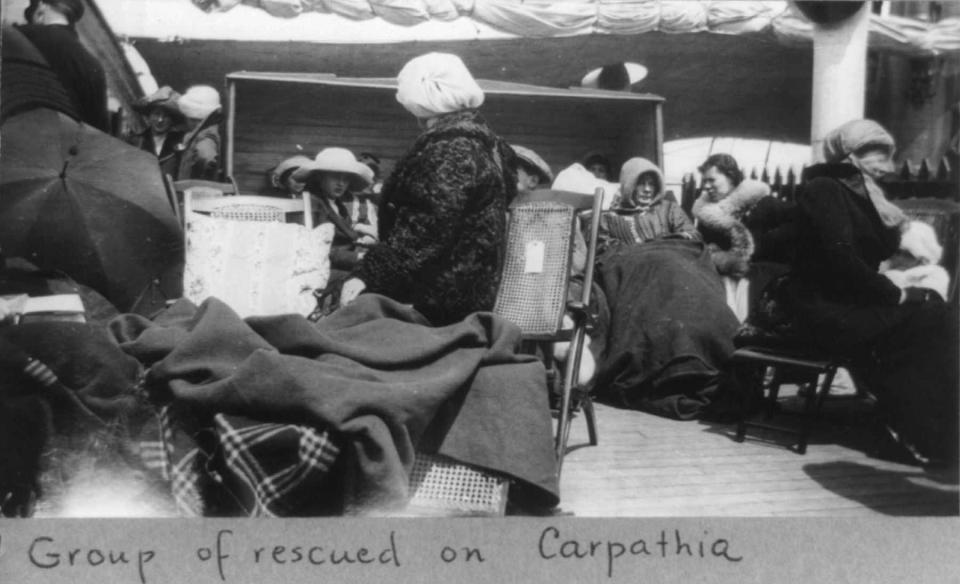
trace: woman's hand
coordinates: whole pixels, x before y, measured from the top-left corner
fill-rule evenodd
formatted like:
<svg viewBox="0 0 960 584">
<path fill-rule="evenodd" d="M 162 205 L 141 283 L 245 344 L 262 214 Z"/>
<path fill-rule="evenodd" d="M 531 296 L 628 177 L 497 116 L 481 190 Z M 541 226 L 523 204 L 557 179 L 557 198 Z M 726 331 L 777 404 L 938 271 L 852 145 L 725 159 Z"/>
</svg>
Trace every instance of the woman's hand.
<svg viewBox="0 0 960 584">
<path fill-rule="evenodd" d="M 359 295 L 366 287 L 364 282 L 358 278 L 354 277 L 349 279 L 344 282 L 341 289 L 340 302 L 340 306 L 346 306 L 356 299 Z"/>
<path fill-rule="evenodd" d="M 376 228 L 371 225 L 363 223 L 358 223 L 353 226 L 353 230 L 362 236 L 358 238 L 358 243 L 364 244 L 375 243 L 378 241 L 378 234 Z"/>
</svg>

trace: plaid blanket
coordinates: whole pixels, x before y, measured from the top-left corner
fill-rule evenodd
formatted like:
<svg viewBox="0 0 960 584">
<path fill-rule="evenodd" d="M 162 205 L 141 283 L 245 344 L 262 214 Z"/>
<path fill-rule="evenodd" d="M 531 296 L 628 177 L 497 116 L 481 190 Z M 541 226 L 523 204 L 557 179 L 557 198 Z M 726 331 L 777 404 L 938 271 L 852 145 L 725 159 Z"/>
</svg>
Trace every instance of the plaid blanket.
<svg viewBox="0 0 960 584">
<path fill-rule="evenodd" d="M 339 511 L 341 502 L 334 492 L 337 487 L 330 472 L 340 450 L 327 431 L 304 426 L 259 422 L 236 416 L 216 414 L 203 426 L 179 423 L 175 408 L 165 407 L 160 410 L 159 441 L 142 443 L 141 456 L 146 466 L 160 473 L 169 482 L 179 513 L 186 516 L 231 516 L 270 517 L 327 514 Z M 332 492 L 329 497 L 318 496 L 328 491 Z"/>
</svg>

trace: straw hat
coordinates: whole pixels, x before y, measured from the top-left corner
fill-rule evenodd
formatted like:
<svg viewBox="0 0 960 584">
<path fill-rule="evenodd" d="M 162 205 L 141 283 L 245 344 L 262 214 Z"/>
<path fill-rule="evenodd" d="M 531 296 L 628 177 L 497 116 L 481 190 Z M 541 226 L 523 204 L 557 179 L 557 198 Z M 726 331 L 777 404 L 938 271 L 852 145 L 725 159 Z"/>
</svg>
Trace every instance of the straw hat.
<svg viewBox="0 0 960 584">
<path fill-rule="evenodd" d="M 284 188 L 283 183 L 289 174 L 304 165 L 313 162 L 309 157 L 302 155 L 296 155 L 282 161 L 275 167 L 269 171 L 269 177 L 271 185 L 277 188 Z"/>
<path fill-rule="evenodd" d="M 221 105 L 219 92 L 213 87 L 206 85 L 196 85 L 190 87 L 180 98 L 177 102 L 181 113 L 189 119 L 200 120 L 207 118 L 209 115 L 220 109 Z"/>
<path fill-rule="evenodd" d="M 587 73 L 580 82 L 582 87 L 598 89 L 627 90 L 633 85 L 645 79 L 648 73 L 648 69 L 640 64 L 631 62 L 624 62 L 607 65 L 593 70 Z M 611 87 L 606 83 L 600 83 L 609 78 L 621 78 L 626 85 L 622 87 Z"/>
<path fill-rule="evenodd" d="M 542 184 L 549 185 L 553 182 L 554 176 L 548 164 L 533 150 L 519 145 L 511 145 L 518 158 L 536 171 L 540 176 Z"/>
<path fill-rule="evenodd" d="M 294 171 L 292 175 L 293 179 L 299 182 L 305 182 L 310 175 L 317 172 L 338 172 L 353 175 L 354 179 L 351 183 L 351 190 L 361 190 L 373 182 L 373 171 L 366 165 L 359 162 L 350 150 L 338 147 L 330 147 L 320 151 L 312 161 L 308 161 Z"/>
</svg>

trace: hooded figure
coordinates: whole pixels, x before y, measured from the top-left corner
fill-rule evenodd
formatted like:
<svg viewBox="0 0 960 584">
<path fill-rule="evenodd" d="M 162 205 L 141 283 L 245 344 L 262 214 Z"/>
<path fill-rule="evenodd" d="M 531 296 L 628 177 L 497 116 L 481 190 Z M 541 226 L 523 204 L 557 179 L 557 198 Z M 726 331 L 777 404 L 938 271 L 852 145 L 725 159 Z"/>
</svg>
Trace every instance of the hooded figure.
<svg viewBox="0 0 960 584">
<path fill-rule="evenodd" d="M 516 161 L 512 148 L 495 134 L 475 108 L 483 104 L 484 95 L 461 60 L 456 55 L 432 53 L 410 60 L 398 75 L 397 101 L 417 117 L 423 131 L 406 154 L 399 159 L 383 187 L 380 214 L 380 242 L 365 255 L 355 273 L 357 277 L 344 283 L 342 301 L 349 302 L 361 288 L 413 305 L 435 325 L 445 325 L 462 319 L 472 312 L 492 310 L 496 298 L 505 251 L 507 207 L 517 194 Z"/>
<path fill-rule="evenodd" d="M 662 236 L 675 234 L 690 238 L 696 237 L 696 230 L 691 220 L 677 203 L 664 190 L 663 174 L 656 165 L 645 158 L 635 157 L 624 163 L 620 173 L 620 197 L 611 210 L 602 214 L 598 236 L 598 255 L 618 245 L 642 243 Z"/>
<path fill-rule="evenodd" d="M 805 169 L 803 190 L 797 195 L 797 253 L 783 291 L 783 306 L 789 309 L 796 328 L 810 346 L 846 359 L 859 386 L 874 395 L 888 425 L 917 455 L 956 465 L 958 440 L 958 319 L 956 302 L 945 302 L 935 293 L 919 287 L 901 288 L 877 270 L 882 262 L 899 251 L 905 215 L 885 199 L 880 179 L 892 169 L 893 139 L 879 124 L 868 120 L 854 120 L 828 134 L 823 145 L 826 162 Z"/>
</svg>

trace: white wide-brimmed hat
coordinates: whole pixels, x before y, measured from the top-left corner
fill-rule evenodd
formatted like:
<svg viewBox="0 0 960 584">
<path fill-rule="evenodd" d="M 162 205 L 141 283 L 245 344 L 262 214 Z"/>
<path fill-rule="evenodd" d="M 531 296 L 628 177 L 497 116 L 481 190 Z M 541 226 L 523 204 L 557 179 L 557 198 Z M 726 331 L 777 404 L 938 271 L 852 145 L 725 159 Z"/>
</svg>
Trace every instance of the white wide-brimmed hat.
<svg viewBox="0 0 960 584">
<path fill-rule="evenodd" d="M 206 118 L 211 114 L 220 109 L 221 103 L 219 92 L 211 86 L 205 85 L 196 85 L 188 88 L 186 92 L 181 96 L 177 102 L 178 107 L 185 117 L 196 120 L 201 120 Z"/>
<path fill-rule="evenodd" d="M 648 69 L 641 64 L 630 62 L 625 62 L 612 65 L 608 65 L 590 71 L 581 79 L 581 86 L 594 89 L 599 88 L 600 77 L 604 69 L 610 69 L 621 66 L 625 69 L 629 83 L 627 84 L 631 86 L 645 79 L 648 74 Z"/>
<path fill-rule="evenodd" d="M 317 172 L 338 172 L 352 175 L 351 190 L 360 190 L 370 185 L 373 180 L 373 171 L 366 165 L 358 161 L 352 152 L 346 148 L 330 147 L 321 150 L 313 160 L 302 165 L 293 172 L 292 178 L 299 182 L 305 182 L 310 175 Z"/>
</svg>

